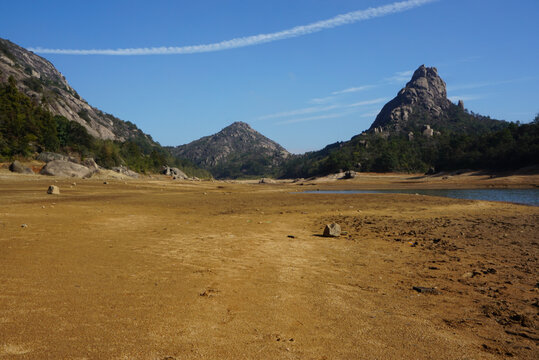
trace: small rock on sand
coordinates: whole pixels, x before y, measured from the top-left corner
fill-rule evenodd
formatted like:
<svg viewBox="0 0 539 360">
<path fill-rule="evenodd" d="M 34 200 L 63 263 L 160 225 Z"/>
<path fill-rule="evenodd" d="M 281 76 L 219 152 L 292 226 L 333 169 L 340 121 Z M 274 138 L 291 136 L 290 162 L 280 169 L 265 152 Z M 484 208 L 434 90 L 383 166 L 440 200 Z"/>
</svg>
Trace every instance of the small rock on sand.
<svg viewBox="0 0 539 360">
<path fill-rule="evenodd" d="M 437 289 L 435 288 L 429 287 L 413 286 L 413 290 L 414 290 L 420 293 L 433 294 L 437 294 L 439 293 Z"/>
<path fill-rule="evenodd" d="M 327 224 L 324 229 L 323 236 L 326 237 L 337 237 L 341 235 L 341 228 L 339 224 L 335 223 L 330 223 L 332 224 Z"/>
<path fill-rule="evenodd" d="M 60 190 L 58 186 L 52 185 L 50 185 L 47 191 L 47 194 L 59 195 L 60 194 Z"/>
</svg>

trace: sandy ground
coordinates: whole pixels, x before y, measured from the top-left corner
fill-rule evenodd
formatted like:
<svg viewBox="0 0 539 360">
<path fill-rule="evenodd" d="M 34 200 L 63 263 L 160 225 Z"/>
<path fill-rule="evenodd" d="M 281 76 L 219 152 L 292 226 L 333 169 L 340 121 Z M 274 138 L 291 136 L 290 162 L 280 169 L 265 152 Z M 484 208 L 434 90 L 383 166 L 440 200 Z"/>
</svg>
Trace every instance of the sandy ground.
<svg viewBox="0 0 539 360">
<path fill-rule="evenodd" d="M 498 177 L 463 175 L 448 178 L 394 175 L 371 175 L 345 181 L 317 181 L 261 185 L 248 182 L 175 182 L 164 177 L 143 180 L 97 179 L 80 180 L 14 175 L 2 170 L 0 174 L 0 359 L 470 359 L 539 358 L 538 303 L 539 208 L 514 204 L 395 194 L 298 194 L 297 190 L 349 188 L 530 187 L 539 185 L 537 176 Z M 324 224 L 337 221 L 348 234 L 336 238 L 320 237 Z M 60 186 L 60 196 L 45 194 L 49 184 Z M 435 293 L 419 293 L 413 286 L 433 288 Z"/>
</svg>

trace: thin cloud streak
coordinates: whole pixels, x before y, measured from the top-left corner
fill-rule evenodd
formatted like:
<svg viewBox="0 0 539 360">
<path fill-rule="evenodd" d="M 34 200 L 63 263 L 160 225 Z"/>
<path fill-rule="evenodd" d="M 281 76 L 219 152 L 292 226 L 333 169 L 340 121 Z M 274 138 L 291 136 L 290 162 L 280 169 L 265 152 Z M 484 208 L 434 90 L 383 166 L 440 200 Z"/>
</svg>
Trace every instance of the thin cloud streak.
<svg viewBox="0 0 539 360">
<path fill-rule="evenodd" d="M 237 38 L 216 43 L 175 47 L 130 48 L 118 49 L 54 49 L 37 47 L 28 49 L 34 52 L 44 54 L 83 55 L 155 55 L 188 54 L 212 52 L 257 45 L 285 39 L 293 38 L 310 34 L 337 27 L 401 12 L 422 6 L 438 0 L 409 0 L 394 3 L 378 7 L 355 11 L 339 15 L 329 19 L 308 24 L 277 32 Z"/>
<path fill-rule="evenodd" d="M 338 91 L 335 91 L 330 94 L 334 95 L 337 95 L 349 93 L 357 92 L 372 88 L 375 86 L 373 85 L 362 85 L 364 86 L 354 87 L 353 87 Z"/>
<path fill-rule="evenodd" d="M 351 112 L 349 111 L 347 112 L 339 113 L 323 115 L 314 116 L 301 118 L 287 120 L 274 123 L 276 125 L 280 125 L 296 123 L 311 121 L 325 119 L 337 118 L 345 116 L 350 114 Z"/>
<path fill-rule="evenodd" d="M 476 83 L 464 84 L 453 86 L 448 86 L 447 91 L 463 90 L 470 89 L 500 85 L 507 84 L 522 82 L 529 81 L 537 79 L 533 77 L 525 77 L 521 78 L 506 80 L 487 82 L 480 82 Z"/>
<path fill-rule="evenodd" d="M 388 100 L 388 98 L 384 97 L 382 98 L 378 98 L 370 100 L 361 101 L 356 103 L 346 105 L 345 107 L 358 107 L 368 105 L 376 104 L 384 102 Z"/>
<path fill-rule="evenodd" d="M 336 97 L 332 96 L 327 96 L 329 97 L 318 98 L 314 98 L 309 100 L 308 102 L 314 104 L 321 104 L 326 103 L 334 99 Z"/>
<path fill-rule="evenodd" d="M 408 81 L 412 75 L 413 74 L 413 70 L 406 70 L 408 71 L 397 72 L 392 76 L 386 79 L 386 81 L 387 81 L 395 83 L 400 83 L 404 81 Z"/>
<path fill-rule="evenodd" d="M 277 113 L 258 117 L 258 120 L 263 120 L 277 118 L 287 117 L 299 115 L 303 115 L 307 114 L 327 111 L 335 109 L 341 107 L 338 105 L 329 105 L 331 106 L 319 107 L 312 107 L 294 110 L 286 112 Z"/>
<path fill-rule="evenodd" d="M 263 120 L 279 118 L 284 118 L 291 117 L 299 115 L 303 115 L 312 114 L 329 111 L 329 110 L 344 109 L 353 108 L 381 103 L 386 101 L 389 99 L 385 98 L 379 98 L 368 100 L 366 100 L 350 104 L 345 104 L 331 105 L 323 107 L 320 106 L 316 107 L 311 107 L 294 110 L 272 114 L 267 115 L 263 116 L 257 118 L 257 120 Z"/>
</svg>

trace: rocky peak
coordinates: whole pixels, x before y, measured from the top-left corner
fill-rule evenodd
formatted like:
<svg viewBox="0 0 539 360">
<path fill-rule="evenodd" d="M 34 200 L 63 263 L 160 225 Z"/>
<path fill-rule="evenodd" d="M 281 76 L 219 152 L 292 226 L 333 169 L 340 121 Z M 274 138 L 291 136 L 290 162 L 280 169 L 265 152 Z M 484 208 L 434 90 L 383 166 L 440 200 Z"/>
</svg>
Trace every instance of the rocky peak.
<svg viewBox="0 0 539 360">
<path fill-rule="evenodd" d="M 235 122 L 221 130 L 220 134 L 228 136 L 232 136 L 249 135 L 256 136 L 257 132 L 253 129 L 247 123 L 243 122 Z"/>
<path fill-rule="evenodd" d="M 414 73 L 411 79 L 404 88 L 400 90 L 397 96 L 383 107 L 369 130 L 380 129 L 391 132 L 401 131 L 408 127 L 411 117 L 420 114 L 424 121 L 441 118 L 450 107 L 451 103 L 447 97 L 446 84 L 439 76 L 436 68 L 421 65 Z"/>
<path fill-rule="evenodd" d="M 405 88 L 403 89 L 404 91 L 414 89 L 419 93 L 424 92 L 432 97 L 439 98 L 447 98 L 446 85 L 445 83 L 438 75 L 437 69 L 434 67 L 426 67 L 422 64 L 414 73 L 411 80 L 407 83 Z"/>
</svg>

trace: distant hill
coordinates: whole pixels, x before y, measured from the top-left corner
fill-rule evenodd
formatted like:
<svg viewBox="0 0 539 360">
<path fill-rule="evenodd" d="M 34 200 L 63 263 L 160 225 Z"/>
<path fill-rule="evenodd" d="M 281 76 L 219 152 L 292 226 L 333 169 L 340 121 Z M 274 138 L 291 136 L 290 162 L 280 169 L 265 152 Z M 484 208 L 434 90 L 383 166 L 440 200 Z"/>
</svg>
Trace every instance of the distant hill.
<svg viewBox="0 0 539 360">
<path fill-rule="evenodd" d="M 190 160 L 195 164 L 210 171 L 216 178 L 232 178 L 248 176 L 254 176 L 271 175 L 275 173 L 283 162 L 290 154 L 280 145 L 259 133 L 243 122 L 235 122 L 217 133 L 194 141 L 189 144 L 168 148 L 173 155 Z"/>
<path fill-rule="evenodd" d="M 539 123 L 537 118 L 530 124 L 518 125 L 468 112 L 461 100 L 457 106 L 447 98 L 446 85 L 435 68 L 422 65 L 414 73 L 411 80 L 399 92 L 396 97 L 384 106 L 369 129 L 347 141 L 334 143 L 321 150 L 298 156 L 291 156 L 282 168 L 281 177 L 290 178 L 324 175 L 344 170 L 383 172 L 395 171 L 406 172 L 422 172 L 433 168 L 437 170 L 449 170 L 462 168 L 479 169 L 511 169 L 538 164 L 539 154 Z"/>
</svg>

